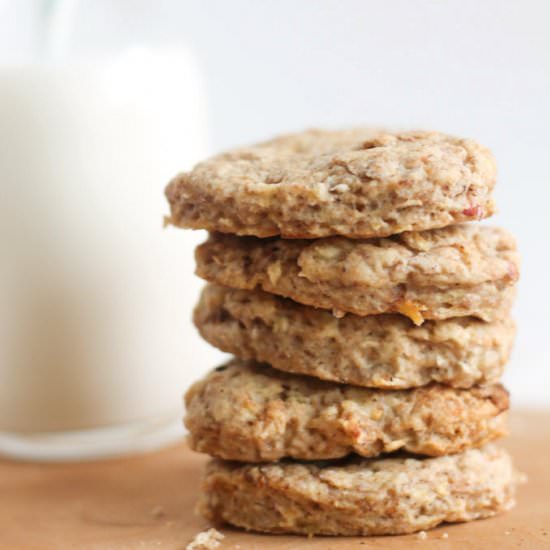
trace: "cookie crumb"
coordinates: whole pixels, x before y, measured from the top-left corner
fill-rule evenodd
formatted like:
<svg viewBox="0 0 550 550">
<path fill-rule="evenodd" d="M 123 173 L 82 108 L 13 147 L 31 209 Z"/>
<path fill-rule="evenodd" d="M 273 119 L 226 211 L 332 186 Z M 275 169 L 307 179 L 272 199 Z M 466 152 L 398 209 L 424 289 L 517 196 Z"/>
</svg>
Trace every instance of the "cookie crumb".
<svg viewBox="0 0 550 550">
<path fill-rule="evenodd" d="M 211 528 L 196 535 L 194 539 L 186 546 L 186 550 L 213 550 L 219 547 L 224 536 L 224 535 L 215 529 Z"/>
<path fill-rule="evenodd" d="M 427 533 L 425 531 L 421 531 L 417 534 L 417 538 L 420 540 L 426 540 L 427 538 Z"/>
<path fill-rule="evenodd" d="M 512 533 L 508 530 L 506 530 L 504 533 L 504 535 L 508 536 Z"/>
<path fill-rule="evenodd" d="M 444 532 L 441 537 L 443 539 L 448 539 L 449 537 L 448 533 L 446 532 Z"/>
</svg>

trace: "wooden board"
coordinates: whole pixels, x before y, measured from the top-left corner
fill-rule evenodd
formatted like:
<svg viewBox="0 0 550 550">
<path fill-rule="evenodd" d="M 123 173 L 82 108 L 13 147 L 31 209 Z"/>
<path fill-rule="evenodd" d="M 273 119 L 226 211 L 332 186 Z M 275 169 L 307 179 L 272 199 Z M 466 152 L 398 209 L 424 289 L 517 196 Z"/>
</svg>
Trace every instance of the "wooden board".
<svg viewBox="0 0 550 550">
<path fill-rule="evenodd" d="M 208 527 L 207 523 L 192 514 L 205 457 L 190 452 L 181 444 L 162 451 L 136 457 L 76 464 L 34 464 L 0 460 L 0 548 L 14 550 L 117 549 L 166 549 L 183 550 L 194 535 Z M 364 538 L 312 538 L 254 535 L 227 528 L 221 530 L 226 536 L 219 550 L 234 549 L 294 550 L 299 549 L 396 549 L 421 548 L 501 550 L 511 548 L 550 549 L 550 412 L 516 414 L 512 419 L 513 436 L 502 443 L 514 453 L 518 467 L 529 475 L 529 482 L 519 490 L 519 505 L 514 511 L 493 519 L 458 525 L 447 525 L 430 532 L 424 541 L 415 536 Z"/>
</svg>

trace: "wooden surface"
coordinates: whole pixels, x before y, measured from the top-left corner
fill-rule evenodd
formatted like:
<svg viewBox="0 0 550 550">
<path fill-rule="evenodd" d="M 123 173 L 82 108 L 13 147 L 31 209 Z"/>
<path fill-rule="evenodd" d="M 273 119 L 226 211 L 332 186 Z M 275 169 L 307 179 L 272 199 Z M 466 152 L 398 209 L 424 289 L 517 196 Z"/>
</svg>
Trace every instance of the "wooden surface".
<svg viewBox="0 0 550 550">
<path fill-rule="evenodd" d="M 193 515 L 202 466 L 206 458 L 190 452 L 181 444 L 159 452 L 136 457 L 80 464 L 27 464 L 0 460 L 0 548 L 14 550 L 102 549 L 107 550 L 130 549 L 183 549 L 195 534 L 208 527 L 207 523 Z M 503 443 L 514 454 L 518 468 L 528 474 L 529 482 L 519 490 L 517 509 L 494 519 L 459 525 L 446 525 L 428 533 L 427 539 L 421 540 L 415 536 L 364 538 L 312 538 L 252 535 L 228 528 L 221 529 L 226 536 L 219 549 L 354 549 L 398 549 L 421 548 L 501 550 L 511 548 L 550 549 L 550 413 L 522 413 L 512 417 L 513 436 Z"/>
</svg>

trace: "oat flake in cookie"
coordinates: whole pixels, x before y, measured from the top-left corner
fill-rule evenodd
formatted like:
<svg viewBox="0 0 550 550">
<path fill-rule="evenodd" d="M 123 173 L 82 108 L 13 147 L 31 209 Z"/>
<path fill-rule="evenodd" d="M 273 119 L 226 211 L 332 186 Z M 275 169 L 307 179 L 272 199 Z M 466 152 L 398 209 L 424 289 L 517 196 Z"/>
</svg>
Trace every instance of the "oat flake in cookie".
<svg viewBox="0 0 550 550">
<path fill-rule="evenodd" d="M 508 392 L 500 385 L 459 389 L 436 385 L 399 391 L 379 390 L 321 381 L 311 377 L 294 375 L 278 371 L 268 366 L 236 359 L 212 372 L 189 388 L 185 398 L 187 413 L 184 421 L 190 433 L 189 442 L 192 449 L 220 458 L 248 462 L 275 461 L 287 457 L 303 460 L 316 460 L 338 458 L 354 452 L 367 457 L 403 449 L 414 453 L 435 456 L 460 452 L 470 447 L 478 447 L 507 433 Z"/>
<path fill-rule="evenodd" d="M 383 313 L 402 313 L 419 325 L 426 319 L 440 320 L 453 317 L 474 316 L 486 321 L 500 320 L 508 315 L 515 293 L 514 285 L 518 278 L 519 262 L 514 239 L 504 229 L 473 224 L 462 224 L 439 229 L 421 232 L 409 232 L 383 239 L 353 240 L 337 237 L 313 240 L 263 239 L 220 234 L 214 234 L 196 250 L 197 274 L 206 280 L 234 288 L 251 290 L 257 289 L 287 297 L 304 304 L 331 310 L 339 317 L 347 312 L 362 316 Z"/>
<path fill-rule="evenodd" d="M 338 131 L 312 130 L 280 137 L 270 141 L 220 154 L 198 164 L 192 171 L 180 174 L 167 186 L 166 193 L 171 209 L 170 223 L 176 226 L 259 237 L 312 238 L 340 235 L 350 238 L 381 237 L 412 230 L 425 230 L 488 217 L 495 210 L 491 196 L 496 179 L 495 163 L 491 152 L 474 141 L 433 132 L 390 133 L 369 129 Z"/>
<path fill-rule="evenodd" d="M 250 465 L 214 460 L 207 467 L 198 509 L 206 518 L 217 523 L 227 523 L 250 530 L 271 533 L 288 533 L 308 535 L 378 535 L 403 534 L 432 528 L 443 522 L 461 522 L 490 517 L 514 507 L 515 486 L 520 481 L 507 452 L 488 444 L 485 448 L 469 450 L 461 454 L 432 458 L 413 458 L 405 456 L 397 458 L 363 459 L 355 457 L 332 463 L 306 463 L 286 462 L 258 465 Z"/>
</svg>

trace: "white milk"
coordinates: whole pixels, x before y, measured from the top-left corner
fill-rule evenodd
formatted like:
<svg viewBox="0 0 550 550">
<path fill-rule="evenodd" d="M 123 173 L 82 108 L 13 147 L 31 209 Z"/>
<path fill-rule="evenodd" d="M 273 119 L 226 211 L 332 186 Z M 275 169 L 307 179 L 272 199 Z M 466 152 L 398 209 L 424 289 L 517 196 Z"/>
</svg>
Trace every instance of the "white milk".
<svg viewBox="0 0 550 550">
<path fill-rule="evenodd" d="M 193 275 L 193 248 L 205 235 L 163 228 L 163 216 L 168 210 L 162 189 L 172 176 L 199 160 L 206 152 L 206 115 L 200 80 L 192 60 L 184 51 L 131 50 L 108 62 L 70 66 L 30 66 L 0 70 L 0 432 L 33 437 L 38 433 L 78 430 L 140 422 L 161 422 L 181 416 L 181 396 L 188 382 L 221 357 L 200 340 L 189 319 L 202 284 Z"/>
</svg>

